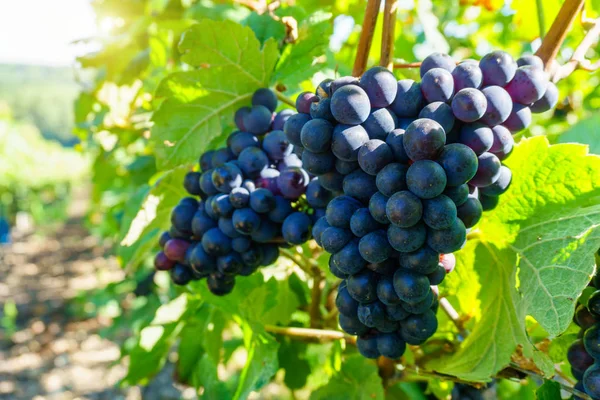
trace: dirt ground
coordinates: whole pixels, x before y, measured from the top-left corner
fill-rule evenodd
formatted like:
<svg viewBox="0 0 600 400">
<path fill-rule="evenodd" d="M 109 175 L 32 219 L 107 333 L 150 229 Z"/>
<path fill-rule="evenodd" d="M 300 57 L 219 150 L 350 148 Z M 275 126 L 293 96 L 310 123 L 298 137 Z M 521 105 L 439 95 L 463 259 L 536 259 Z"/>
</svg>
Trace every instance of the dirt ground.
<svg viewBox="0 0 600 400">
<path fill-rule="evenodd" d="M 0 399 L 168 399 L 195 398 L 194 390 L 174 387 L 172 381 L 173 365 L 168 365 L 148 387 L 119 388 L 117 384 L 125 373 L 125 368 L 118 364 L 114 365 L 119 356 L 118 345 L 99 336 L 97 331 L 107 322 L 97 319 L 77 320 L 68 312 L 69 300 L 82 291 L 103 287 L 108 282 L 120 279 L 122 274 L 108 247 L 89 235 L 83 226 L 82 212 L 74 212 L 65 224 L 44 235 L 30 234 L 15 235 L 13 245 L 0 248 L 0 318 L 6 319 L 6 304 L 15 304 L 17 311 L 15 332 L 9 336 L 7 330 L 0 331 Z"/>
</svg>

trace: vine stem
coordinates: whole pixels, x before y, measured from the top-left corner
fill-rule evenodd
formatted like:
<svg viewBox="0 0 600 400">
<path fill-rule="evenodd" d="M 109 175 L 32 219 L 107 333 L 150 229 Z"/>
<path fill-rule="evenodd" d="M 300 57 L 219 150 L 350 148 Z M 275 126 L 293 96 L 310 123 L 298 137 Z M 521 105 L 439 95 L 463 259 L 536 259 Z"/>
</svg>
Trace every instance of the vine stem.
<svg viewBox="0 0 600 400">
<path fill-rule="evenodd" d="M 544 38 L 546 32 L 545 19 L 543 4 L 543 0 L 536 0 L 537 17 L 538 21 L 540 38 Z"/>
<path fill-rule="evenodd" d="M 291 107 L 295 108 L 296 105 L 294 101 L 293 101 L 282 93 L 276 90 L 275 91 L 276 97 L 281 101 L 286 104 L 291 106 Z"/>
<path fill-rule="evenodd" d="M 439 299 L 440 307 L 458 329 L 460 334 L 464 339 L 469 334 L 464 327 L 462 322 L 460 316 L 456 310 L 448 300 L 447 298 L 443 297 Z"/>
<path fill-rule="evenodd" d="M 544 38 L 540 47 L 535 54 L 540 57 L 544 63 L 547 72 L 549 72 L 559 50 L 565 39 L 567 34 L 571 27 L 578 13 L 582 8 L 586 0 L 565 0 L 556 18 L 552 24 L 547 34 Z"/>
<path fill-rule="evenodd" d="M 574 52 L 570 60 L 559 68 L 553 76 L 553 81 L 556 82 L 567 77 L 575 71 L 575 70 L 580 69 L 587 71 L 594 71 L 600 69 L 600 60 L 593 63 L 586 59 L 585 56 L 588 50 L 597 42 L 600 35 L 600 18 L 595 20 L 587 21 L 593 25 L 588 31 Z"/>
<path fill-rule="evenodd" d="M 344 340 L 348 343 L 352 344 L 356 344 L 356 338 L 353 336 L 345 334 L 339 331 L 309 328 L 287 327 L 283 327 L 271 325 L 265 325 L 265 331 L 272 333 L 282 335 L 301 340 L 314 341 L 327 341 Z"/>
<path fill-rule="evenodd" d="M 383 23 L 382 42 L 380 58 L 380 66 L 385 67 L 391 70 L 393 69 L 393 61 L 394 47 L 395 33 L 396 17 L 398 4 L 398 0 L 385 0 Z"/>
<path fill-rule="evenodd" d="M 364 17 L 355 60 L 352 73 L 352 76 L 359 77 L 365 71 L 371 46 L 377 19 L 380 7 L 381 0 L 368 0 Z"/>
<path fill-rule="evenodd" d="M 588 400 L 593 400 L 593 398 L 586 394 L 572 387 L 556 381 L 560 385 L 562 389 L 575 395 L 583 399 Z M 521 367 L 517 364 L 511 361 L 510 366 L 511 370 L 512 369 L 526 374 L 532 376 L 542 379 L 546 379 L 546 378 L 532 371 L 525 369 Z"/>
<path fill-rule="evenodd" d="M 313 286 L 311 290 L 311 302 L 309 310 L 310 322 L 310 327 L 315 328 L 320 327 L 322 323 L 321 302 L 323 286 L 324 277 L 321 271 L 316 267 L 312 267 L 313 277 Z"/>
<path fill-rule="evenodd" d="M 393 65 L 393 69 L 403 69 L 418 68 L 421 66 L 421 62 L 415 62 L 411 63 L 394 63 Z"/>
</svg>

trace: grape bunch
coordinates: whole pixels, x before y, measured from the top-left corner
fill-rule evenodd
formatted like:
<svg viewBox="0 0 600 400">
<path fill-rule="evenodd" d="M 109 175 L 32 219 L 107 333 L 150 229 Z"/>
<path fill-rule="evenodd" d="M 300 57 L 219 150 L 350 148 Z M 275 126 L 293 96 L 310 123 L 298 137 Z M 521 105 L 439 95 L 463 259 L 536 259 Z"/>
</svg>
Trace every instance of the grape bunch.
<svg viewBox="0 0 600 400">
<path fill-rule="evenodd" d="M 595 399 L 600 399 L 600 283 L 600 275 L 596 273 L 589 285 L 596 289 L 587 300 L 587 304 L 579 304 L 575 312 L 574 318 L 574 322 L 581 328 L 579 337 L 569 348 L 567 354 L 567 358 L 571 366 L 571 371 L 573 376 L 578 382 L 575 386 L 575 388 Z M 600 261 L 600 250 L 598 250 L 597 256 Z"/>
<path fill-rule="evenodd" d="M 299 245 L 310 239 L 313 219 L 323 214 L 332 193 L 321 187 L 318 180 L 307 173 L 282 129 L 286 120 L 294 113 L 288 109 L 274 113 L 278 103 L 275 94 L 270 89 L 258 89 L 252 97 L 252 107 L 242 107 L 234 114 L 238 130 L 229 135 L 226 147 L 204 153 L 199 160 L 200 171 L 187 172 L 183 184 L 190 197 L 183 198 L 171 213 L 171 229 L 161 235 L 159 243 L 162 250 L 155 256 L 155 267 L 159 270 L 169 270 L 173 283 L 184 286 L 191 280 L 206 278 L 209 289 L 216 295 L 225 295 L 233 289 L 236 275 L 249 276 L 260 266 L 271 265 L 279 256 L 279 246 Z"/>
<path fill-rule="evenodd" d="M 534 56 L 522 57 L 517 63 L 505 52 L 492 52 L 478 62 L 468 60 L 457 65 L 449 56 L 435 53 L 425 59 L 421 66 L 421 83 L 406 79 L 397 81 L 391 72 L 381 67 L 370 68 L 361 78 L 346 77 L 320 82 L 315 93 L 302 92 L 296 100 L 297 113 L 285 121 L 284 132 L 300 154 L 305 170 L 317 176 L 321 185 L 335 195 L 326 208 L 326 215 L 314 223 L 313 236 L 317 243 L 331 254 L 329 265 L 332 273 L 342 279 L 336 302 L 340 315 L 339 324 L 345 332 L 357 335 L 358 350 L 366 357 L 375 358 L 381 355 L 396 359 L 403 354 L 406 344 L 420 345 L 436 332 L 437 286 L 454 267 L 455 260 L 452 254 L 464 245 L 467 233 L 480 219 L 484 208 L 493 208 L 499 195 L 507 190 L 511 180 L 511 171 L 500 162 L 512 152 L 513 134 L 530 124 L 532 110 L 542 112 L 556 105 L 555 86 L 549 82 L 539 59 Z"/>
</svg>

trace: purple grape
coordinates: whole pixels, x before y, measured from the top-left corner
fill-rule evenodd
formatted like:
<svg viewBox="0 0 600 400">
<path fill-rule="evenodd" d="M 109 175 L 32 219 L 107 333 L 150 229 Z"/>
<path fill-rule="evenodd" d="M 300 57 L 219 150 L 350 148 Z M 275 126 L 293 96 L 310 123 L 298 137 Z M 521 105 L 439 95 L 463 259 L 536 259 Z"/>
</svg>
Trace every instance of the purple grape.
<svg viewBox="0 0 600 400">
<path fill-rule="evenodd" d="M 479 90 L 471 88 L 466 88 L 459 91 L 454 97 L 451 104 L 454 115 L 460 120 L 464 122 L 474 122 L 484 116 L 487 106 L 487 100 L 485 95 Z"/>
<path fill-rule="evenodd" d="M 303 92 L 298 95 L 296 102 L 296 108 L 299 113 L 310 114 L 310 109 L 311 103 L 316 102 L 319 100 L 318 96 L 310 92 Z"/>
<path fill-rule="evenodd" d="M 435 159 L 444 146 L 446 139 L 444 131 L 440 124 L 432 120 L 423 118 L 416 120 L 407 127 L 403 137 L 403 145 L 407 155 L 411 160 L 415 161 L 427 159 Z"/>
<path fill-rule="evenodd" d="M 489 126 L 494 126 L 503 123 L 509 116 L 513 107 L 513 103 L 509 94 L 502 88 L 498 86 L 490 86 L 483 89 L 482 91 L 487 101 L 487 108 L 485 113 L 482 117 L 481 120 Z"/>
<path fill-rule="evenodd" d="M 501 171 L 501 162 L 495 155 L 491 153 L 485 152 L 478 157 L 479 164 L 478 167 L 477 172 L 470 182 L 473 185 L 481 188 L 482 187 L 488 186 L 495 182 L 499 178 Z"/>
<path fill-rule="evenodd" d="M 359 149 L 370 139 L 365 129 L 360 125 L 346 125 L 340 124 L 335 127 L 333 132 L 331 149 L 336 157 L 344 161 L 357 161 Z"/>
<path fill-rule="evenodd" d="M 541 99 L 545 92 L 548 81 L 548 75 L 541 69 L 530 66 L 524 66 L 518 68 L 513 79 L 504 87 L 514 101 L 525 105 L 529 105 Z"/>
<path fill-rule="evenodd" d="M 489 151 L 490 152 L 498 156 L 501 161 L 508 156 L 512 151 L 514 144 L 514 140 L 512 135 L 510 131 L 505 127 L 501 125 L 497 125 L 492 128 L 493 138 L 493 143 Z"/>
<path fill-rule="evenodd" d="M 479 123 L 474 123 L 470 124 L 465 124 L 460 131 L 459 142 L 469 147 L 478 155 L 482 154 L 490 149 L 493 143 L 493 134 L 491 129 L 486 125 Z"/>
<path fill-rule="evenodd" d="M 543 96 L 529 107 L 533 113 L 542 113 L 554 108 L 558 102 L 559 92 L 557 87 L 553 82 L 548 82 Z"/>
<path fill-rule="evenodd" d="M 339 89 L 345 86 L 350 85 L 354 85 L 359 86 L 359 79 L 351 76 L 345 76 L 336 79 L 332 81 L 330 85 L 330 89 L 331 95 L 332 95 Z"/>
<path fill-rule="evenodd" d="M 284 128 L 285 123 L 291 116 L 295 114 L 294 110 L 288 109 L 283 109 L 277 113 L 272 123 L 272 129 L 275 130 L 283 130 Z"/>
<path fill-rule="evenodd" d="M 363 171 L 371 175 L 376 175 L 385 166 L 393 161 L 393 154 L 391 149 L 383 140 L 373 139 L 367 142 L 359 149 L 358 162 Z"/>
<path fill-rule="evenodd" d="M 373 109 L 371 113 L 362 125 L 368 133 L 370 139 L 377 139 L 384 140 L 391 131 L 395 129 L 397 121 L 397 117 L 392 112 L 385 108 L 381 108 L 377 109 Z"/>
<path fill-rule="evenodd" d="M 290 144 L 289 140 L 284 132 L 280 130 L 273 130 L 264 136 L 262 145 L 263 149 L 267 154 L 271 160 L 281 160 L 292 153 L 293 147 L 294 146 Z"/>
<path fill-rule="evenodd" d="M 236 125 L 239 130 L 244 131 L 246 130 L 243 120 L 246 115 L 250 113 L 251 108 L 246 106 L 247 107 L 242 107 L 240 108 L 235 112 L 234 119 Z"/>
<path fill-rule="evenodd" d="M 502 124 L 512 132 L 517 132 L 527 128 L 532 122 L 532 117 L 530 108 L 524 105 L 518 103 L 514 103 L 511 113 L 504 123 Z"/>
<path fill-rule="evenodd" d="M 468 61 L 464 61 L 459 64 L 452 72 L 454 83 L 455 91 L 459 91 L 466 88 L 471 88 L 478 89 L 481 87 L 483 76 L 478 64 L 476 62 Z"/>
<path fill-rule="evenodd" d="M 393 153 L 395 161 L 405 164 L 407 164 L 410 160 L 406 152 L 404 145 L 404 139 L 405 129 L 395 129 L 386 136 L 386 142 L 391 149 Z"/>
<path fill-rule="evenodd" d="M 436 68 L 440 68 L 445 70 L 451 73 L 456 68 L 456 64 L 454 60 L 449 55 L 441 53 L 432 53 L 422 61 L 420 68 L 420 73 L 421 79 L 429 70 Z"/>
<path fill-rule="evenodd" d="M 421 84 L 409 79 L 405 79 L 397 81 L 397 93 L 394 101 L 390 107 L 398 118 L 415 118 L 423 107 L 424 99 L 421 88 Z"/>
<path fill-rule="evenodd" d="M 437 102 L 435 101 L 447 102 L 451 100 L 454 93 L 454 82 L 451 73 L 444 69 L 440 68 L 433 68 L 423 75 L 421 83 L 421 90 L 425 98 L 429 102 Z"/>
<path fill-rule="evenodd" d="M 333 93 L 331 104 L 331 111 L 336 120 L 340 123 L 343 124 L 355 125 L 363 123 L 367 118 L 371 110 L 371 107 L 368 95 L 363 89 L 355 85 L 347 85 L 340 88 Z"/>
<path fill-rule="evenodd" d="M 503 165 L 500 168 L 500 172 L 498 177 L 493 183 L 489 185 L 484 187 L 480 187 L 479 193 L 486 196 L 498 196 L 504 193 L 509 188 L 512 178 L 512 173 L 510 169 Z"/>
<path fill-rule="evenodd" d="M 281 172 L 281 173 L 277 180 L 277 184 L 282 195 L 288 199 L 297 199 L 305 192 L 310 180 L 309 176 L 304 169 L 296 167 L 291 167 Z"/>
<path fill-rule="evenodd" d="M 542 60 L 542 59 L 535 55 L 524 55 L 517 59 L 517 64 L 519 67 L 526 66 L 530 66 L 544 70 L 544 64 Z"/>
<path fill-rule="evenodd" d="M 483 86 L 490 86 L 494 85 L 503 87 L 510 82 L 513 78 L 517 69 L 517 65 L 513 59 L 508 53 L 501 51 L 494 51 L 484 56 L 480 61 L 479 66 L 483 75 Z"/>
<path fill-rule="evenodd" d="M 370 101 L 371 107 L 375 108 L 388 107 L 394 100 L 397 93 L 397 81 L 393 74 L 387 69 L 383 67 L 376 66 L 369 69 L 363 74 L 360 80 L 360 85 L 364 90 L 368 96 Z"/>
<path fill-rule="evenodd" d="M 157 253 L 154 260 L 154 266 L 157 270 L 161 271 L 165 271 L 169 270 L 175 266 L 176 262 L 176 261 L 170 259 L 166 256 L 164 252 L 160 251 L 162 252 Z"/>
</svg>

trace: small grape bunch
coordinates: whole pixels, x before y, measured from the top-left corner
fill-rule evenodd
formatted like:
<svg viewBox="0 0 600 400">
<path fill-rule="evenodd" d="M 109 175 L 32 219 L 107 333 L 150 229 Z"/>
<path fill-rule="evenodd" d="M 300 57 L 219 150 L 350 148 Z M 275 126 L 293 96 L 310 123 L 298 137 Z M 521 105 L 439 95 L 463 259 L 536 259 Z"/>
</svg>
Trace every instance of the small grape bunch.
<svg viewBox="0 0 600 400">
<path fill-rule="evenodd" d="M 182 183 L 191 196 L 181 200 L 171 213 L 171 230 L 162 234 L 159 244 L 162 250 L 155 257 L 155 267 L 159 270 L 169 270 L 174 284 L 185 285 L 190 281 L 206 278 L 209 289 L 216 295 L 225 295 L 233 289 L 236 276 L 248 276 L 261 266 L 269 265 L 277 260 L 280 246 L 300 245 L 310 239 L 313 221 L 322 215 L 332 193 L 321 186 L 318 179 L 308 173 L 282 129 L 285 122 L 294 112 L 288 108 L 276 113 L 277 98 L 270 89 L 258 89 L 252 97 L 252 107 L 242 107 L 234 114 L 238 130 L 229 135 L 226 147 L 204 153 L 200 158 L 198 171 L 189 172 Z"/>
<path fill-rule="evenodd" d="M 600 399 L 600 290 L 595 290 L 588 299 L 586 305 L 580 303 L 575 312 L 574 321 L 581 329 L 579 337 L 569 348 L 567 354 L 567 358 L 571 366 L 571 371 L 577 382 L 575 388 L 595 399 Z M 590 283 L 590 286 L 596 289 L 600 288 L 600 275 L 596 274 Z M 596 255 L 600 260 L 600 249 Z"/>
</svg>

